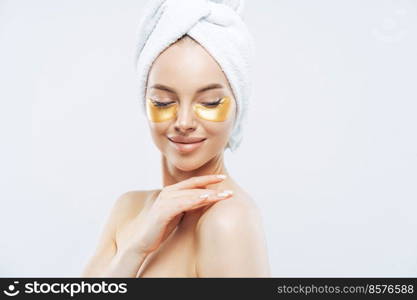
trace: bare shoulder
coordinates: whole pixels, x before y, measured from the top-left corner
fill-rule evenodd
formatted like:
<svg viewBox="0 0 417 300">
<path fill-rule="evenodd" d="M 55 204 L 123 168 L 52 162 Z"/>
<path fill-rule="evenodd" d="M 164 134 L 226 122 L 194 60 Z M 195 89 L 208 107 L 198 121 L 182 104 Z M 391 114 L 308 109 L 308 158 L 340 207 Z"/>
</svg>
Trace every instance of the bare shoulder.
<svg viewBox="0 0 417 300">
<path fill-rule="evenodd" d="M 228 229 L 233 231 L 233 226 L 237 226 L 243 222 L 248 222 L 255 223 L 261 221 L 260 216 L 260 212 L 251 196 L 244 192 L 240 192 L 231 198 L 217 202 L 204 212 L 197 225 L 197 230 L 200 234 L 204 234 L 206 232 L 213 232 L 213 230 L 217 230 L 222 231 Z"/>
<path fill-rule="evenodd" d="M 117 198 L 116 203 L 118 205 L 125 208 L 132 205 L 135 206 L 139 206 L 143 203 L 145 199 L 152 191 L 146 190 L 131 190 L 133 191 L 128 191 L 123 193 Z"/>
<path fill-rule="evenodd" d="M 149 196 L 154 191 L 129 191 L 120 195 L 114 202 L 111 210 L 103 227 L 95 250 L 83 271 L 82 277 L 94 277 L 102 274 L 117 251 L 116 239 L 119 228 L 132 217 L 138 213 L 144 206 Z"/>
<path fill-rule="evenodd" d="M 122 193 L 114 202 L 109 214 L 105 225 L 102 231 L 102 240 L 101 244 L 105 244 L 107 241 L 111 240 L 115 242 L 118 230 L 132 218 L 138 214 L 143 208 L 154 191 L 155 190 L 133 190 Z"/>
<path fill-rule="evenodd" d="M 123 224 L 125 222 L 138 214 L 147 204 L 150 200 L 152 196 L 157 190 L 131 190 L 133 191 L 128 191 L 120 195 L 117 199 L 114 204 L 113 212 L 116 216 L 117 220 L 116 222 L 118 226 Z"/>
<path fill-rule="evenodd" d="M 266 277 L 270 276 L 269 265 L 266 241 L 262 224 L 261 214 L 253 199 L 247 193 L 241 192 L 228 199 L 217 202 L 204 212 L 197 223 L 196 234 L 196 272 L 199 277 Z"/>
</svg>

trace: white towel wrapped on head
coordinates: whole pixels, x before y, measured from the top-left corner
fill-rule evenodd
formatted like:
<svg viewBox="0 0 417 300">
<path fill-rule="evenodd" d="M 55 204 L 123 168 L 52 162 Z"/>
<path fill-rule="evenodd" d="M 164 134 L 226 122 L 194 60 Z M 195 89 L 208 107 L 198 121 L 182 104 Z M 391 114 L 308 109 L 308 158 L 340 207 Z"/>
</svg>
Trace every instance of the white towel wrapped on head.
<svg viewBox="0 0 417 300">
<path fill-rule="evenodd" d="M 242 136 L 242 123 L 245 117 L 251 92 L 251 64 L 254 50 L 252 37 L 241 17 L 243 6 L 243 0 L 150 0 L 146 6 L 139 27 L 135 61 L 139 85 L 139 97 L 143 102 L 141 106 L 144 110 L 145 102 L 146 86 L 149 72 L 153 62 L 158 56 L 162 52 L 170 45 L 186 34 L 190 36 L 206 49 L 221 67 L 227 78 L 232 89 L 237 106 L 236 121 L 227 146 L 233 151 L 239 146 Z"/>
</svg>

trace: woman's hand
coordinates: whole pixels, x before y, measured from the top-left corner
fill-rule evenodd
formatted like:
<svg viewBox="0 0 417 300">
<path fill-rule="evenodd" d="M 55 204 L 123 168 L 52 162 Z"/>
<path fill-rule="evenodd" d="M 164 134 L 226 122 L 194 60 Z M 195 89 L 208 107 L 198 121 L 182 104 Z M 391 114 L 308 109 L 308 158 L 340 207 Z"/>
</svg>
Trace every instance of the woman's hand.
<svg viewBox="0 0 417 300">
<path fill-rule="evenodd" d="M 225 177 L 224 175 L 207 175 L 194 177 L 188 179 L 166 187 L 162 189 L 159 195 L 147 212 L 143 216 L 139 214 L 134 221 L 138 229 L 131 241 L 129 249 L 146 255 L 157 249 L 175 228 L 186 211 L 192 210 L 232 197 L 232 191 L 219 191 L 211 189 L 206 189 L 202 187 L 223 181 Z"/>
</svg>

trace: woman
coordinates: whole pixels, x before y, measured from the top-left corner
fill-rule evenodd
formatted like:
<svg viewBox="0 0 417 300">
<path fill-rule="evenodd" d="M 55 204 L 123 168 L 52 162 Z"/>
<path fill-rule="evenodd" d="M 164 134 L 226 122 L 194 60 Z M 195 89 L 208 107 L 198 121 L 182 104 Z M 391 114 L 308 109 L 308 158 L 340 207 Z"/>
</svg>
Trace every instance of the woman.
<svg viewBox="0 0 417 300">
<path fill-rule="evenodd" d="M 266 244 L 259 211 L 251 197 L 231 178 L 224 164 L 223 155 L 225 148 L 235 149 L 239 141 L 240 127 L 249 85 L 248 80 L 247 64 L 241 64 L 246 57 L 238 51 L 246 51 L 235 32 L 242 31 L 242 22 L 237 13 L 241 7 L 241 1 L 218 2 L 190 0 L 152 1 L 142 21 L 138 51 L 138 70 L 144 77 L 142 89 L 145 110 L 154 143 L 161 152 L 162 161 L 163 189 L 147 191 L 133 191 L 123 194 L 116 202 L 104 229 L 97 250 L 83 271 L 83 277 L 269 277 L 270 275 Z M 236 45 L 230 43 L 221 51 L 221 43 L 227 39 L 236 39 Z M 212 42 L 205 36 L 215 29 Z M 177 24 L 172 24 L 175 15 L 181 19 Z M 220 28 L 213 29 L 213 24 Z"/>
</svg>

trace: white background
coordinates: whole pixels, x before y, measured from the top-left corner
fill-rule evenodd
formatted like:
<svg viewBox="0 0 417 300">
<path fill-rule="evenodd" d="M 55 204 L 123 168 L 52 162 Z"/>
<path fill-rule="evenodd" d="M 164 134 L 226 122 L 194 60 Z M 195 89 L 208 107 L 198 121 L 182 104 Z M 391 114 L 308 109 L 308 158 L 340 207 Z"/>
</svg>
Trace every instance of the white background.
<svg viewBox="0 0 417 300">
<path fill-rule="evenodd" d="M 330 276 L 417 276 L 417 117 L 417 1 L 356 0 L 254 1 L 248 0 L 244 17 L 255 38 L 258 53 L 253 96 L 242 145 L 236 153 L 226 152 L 226 164 L 237 181 L 254 197 L 262 211 L 273 277 Z M 137 98 L 133 59 L 137 25 L 144 1 L 52 1 L 0 1 L 0 276 L 79 276 L 96 245 L 99 233 L 116 198 L 126 191 L 159 188 L 161 184 L 160 155 L 151 138 Z"/>
</svg>

